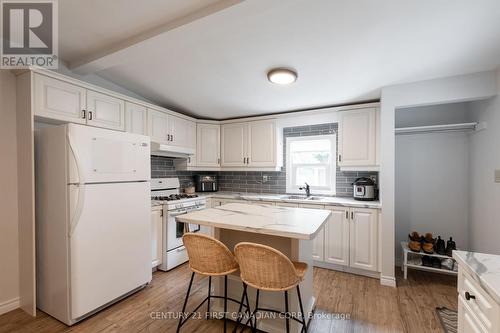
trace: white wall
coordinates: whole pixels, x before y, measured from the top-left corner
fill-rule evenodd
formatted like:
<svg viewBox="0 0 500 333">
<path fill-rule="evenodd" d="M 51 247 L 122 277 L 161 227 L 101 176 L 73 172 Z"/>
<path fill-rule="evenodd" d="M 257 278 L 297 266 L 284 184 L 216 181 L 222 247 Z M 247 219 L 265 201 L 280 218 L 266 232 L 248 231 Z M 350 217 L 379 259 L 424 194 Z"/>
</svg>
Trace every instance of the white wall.
<svg viewBox="0 0 500 333">
<path fill-rule="evenodd" d="M 469 133 L 460 133 L 442 133 L 403 135 L 396 136 L 396 171 L 395 208 L 396 242 L 408 239 L 408 235 L 412 230 L 420 233 L 431 232 L 436 238 L 439 234 L 443 239 L 447 239 L 452 235 L 460 249 L 469 249 L 469 225 L 468 221 L 469 191 Z M 397 246 L 397 262 L 399 263 L 401 252 Z"/>
<path fill-rule="evenodd" d="M 471 249 L 475 251 L 496 254 L 500 255 L 500 183 L 494 183 L 494 169 L 500 169 L 500 69 L 498 72 L 499 92 L 499 96 L 488 100 L 470 103 L 470 108 L 474 113 L 478 121 L 485 121 L 487 124 L 487 129 L 476 133 L 471 139 L 471 162 L 470 171 L 471 177 L 470 200 L 470 227 Z"/>
<path fill-rule="evenodd" d="M 0 278 L 0 314 L 18 307 L 19 295 L 18 239 L 17 168 L 16 133 L 16 80 L 14 75 L 10 71 L 0 70 L 0 154 L 1 158 L 0 163 L 0 265 L 1 269 Z"/>
</svg>

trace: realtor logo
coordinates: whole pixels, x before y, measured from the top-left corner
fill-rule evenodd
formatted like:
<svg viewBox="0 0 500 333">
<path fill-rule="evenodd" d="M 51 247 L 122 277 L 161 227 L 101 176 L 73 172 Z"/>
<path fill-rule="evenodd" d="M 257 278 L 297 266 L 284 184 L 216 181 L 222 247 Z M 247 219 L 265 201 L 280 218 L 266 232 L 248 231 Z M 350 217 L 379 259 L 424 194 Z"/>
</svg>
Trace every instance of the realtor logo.
<svg viewBox="0 0 500 333">
<path fill-rule="evenodd" d="M 5 69 L 18 69 L 33 66 L 55 69 L 58 67 L 58 60 L 57 56 L 58 52 L 57 19 L 57 0 L 33 0 L 27 1 L 0 0 L 2 24 L 1 23 L 2 32 L 1 55 L 0 68 Z"/>
</svg>

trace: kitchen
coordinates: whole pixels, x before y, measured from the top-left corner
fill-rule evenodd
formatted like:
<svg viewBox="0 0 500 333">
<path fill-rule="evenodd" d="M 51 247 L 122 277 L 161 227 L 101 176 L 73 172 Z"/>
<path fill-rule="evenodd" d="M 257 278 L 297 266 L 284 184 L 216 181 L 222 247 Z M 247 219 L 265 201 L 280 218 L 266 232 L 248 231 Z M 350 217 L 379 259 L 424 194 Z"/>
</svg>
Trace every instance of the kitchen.
<svg viewBox="0 0 500 333">
<path fill-rule="evenodd" d="M 184 60 L 200 67 L 199 59 L 186 57 L 157 68 L 162 73 L 155 74 L 152 65 L 163 47 L 148 41 L 161 37 L 185 50 L 178 38 L 199 42 L 199 32 L 221 33 L 218 28 L 230 23 L 251 41 L 250 26 L 264 22 L 269 30 L 273 16 L 299 15 L 305 4 L 226 2 L 207 4 L 188 20 L 175 21 L 179 29 L 162 29 L 122 46 L 122 51 L 93 58 L 68 41 L 70 30 L 61 30 L 60 50 L 63 57 L 57 70 L 32 67 L 24 70 L 1 70 L 2 132 L 8 145 L 2 146 L 6 171 L 2 179 L 3 192 L 2 263 L 8 273 L 0 281 L 0 331 L 90 331 L 225 331 L 239 325 L 268 332 L 303 331 L 390 331 L 413 332 L 423 326 L 430 331 L 497 332 L 500 328 L 499 249 L 495 239 L 495 204 L 500 176 L 496 151 L 500 73 L 497 53 L 487 50 L 475 59 L 483 66 L 451 69 L 377 82 L 377 92 L 336 100 L 312 79 L 311 64 L 291 59 L 279 62 L 281 52 L 268 44 L 268 60 L 249 81 L 220 87 L 241 90 L 222 98 L 211 84 L 185 80 L 198 70 L 180 65 Z M 479 17 L 493 24 L 500 12 L 497 4 L 489 3 L 489 10 L 473 4 L 451 4 L 456 16 L 475 11 L 478 29 L 490 31 Z M 59 3 L 61 26 L 79 25 L 75 9 L 87 12 L 94 9 L 76 0 L 71 5 Z M 324 2 L 311 9 L 323 21 L 322 11 L 343 8 L 353 15 L 351 5 Z M 287 269 L 291 283 L 265 287 L 265 277 L 285 278 Z M 415 20 L 431 5 L 422 3 L 408 19 Z M 137 65 L 137 54 L 150 54 L 150 64 Z M 438 236 L 450 242 L 443 256 L 437 242 Z M 235 52 L 250 52 L 247 47 L 234 41 Z M 332 91 L 343 91 L 339 85 L 323 83 Z M 225 270 L 215 272 L 206 268 L 224 264 Z M 252 24 L 234 22 L 246 14 Z M 208 66 L 198 69 L 214 81 Z M 155 17 L 153 4 L 142 15 Z M 393 10 L 403 16 L 404 7 L 393 4 Z M 452 197 L 436 192 L 449 187 Z M 200 44 L 201 51 L 220 46 Z M 450 25 L 458 30 L 457 19 L 450 19 Z M 407 235 L 413 232 L 419 233 L 417 241 Z M 425 250 L 411 249 L 411 241 Z M 253 99 L 252 86 L 261 94 Z M 224 57 L 222 64 L 236 61 Z M 368 9 L 362 14 L 374 19 Z"/>
</svg>

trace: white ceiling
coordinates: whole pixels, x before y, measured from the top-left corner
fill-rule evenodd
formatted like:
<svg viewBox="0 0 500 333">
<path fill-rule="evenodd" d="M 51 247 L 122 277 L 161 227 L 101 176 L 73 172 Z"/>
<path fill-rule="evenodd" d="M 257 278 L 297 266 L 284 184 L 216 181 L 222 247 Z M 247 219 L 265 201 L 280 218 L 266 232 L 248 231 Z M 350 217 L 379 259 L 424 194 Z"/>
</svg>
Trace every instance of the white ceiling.
<svg viewBox="0 0 500 333">
<path fill-rule="evenodd" d="M 91 29 L 101 31 L 93 37 L 89 47 L 85 47 L 89 37 L 86 26 L 82 32 L 69 31 L 60 42 L 61 54 L 77 72 L 97 74 L 164 106 L 200 117 L 219 119 L 310 108 L 371 100 L 380 98 L 380 89 L 388 85 L 493 69 L 500 65 L 500 0 L 430 0 L 412 1 L 390 0 L 314 0 L 250 0 L 220 9 L 135 43 L 125 43 L 123 49 L 109 48 L 105 55 L 108 32 L 106 25 Z M 164 4 L 195 4 L 189 10 L 195 10 L 203 1 L 144 1 L 141 8 L 137 8 L 138 22 L 129 29 L 128 36 L 144 28 L 146 23 L 157 25 L 161 18 L 157 12 L 166 11 L 165 18 L 170 19 L 174 16 Z M 290 86 L 276 86 L 266 80 L 266 71 L 275 66 L 295 67 L 299 76 L 298 81 Z M 108 24 L 114 26 L 108 33 L 116 39 L 117 29 L 136 19 L 130 17 L 130 10 L 101 5 L 99 15 L 110 18 Z M 64 17 L 61 23 L 61 31 L 72 26 L 82 12 L 68 12 L 63 7 Z M 70 38 L 77 33 L 87 36 L 79 42 Z M 93 49 L 100 49 L 100 55 L 89 55 Z M 87 8 L 86 16 L 92 17 L 93 8 Z"/>
</svg>

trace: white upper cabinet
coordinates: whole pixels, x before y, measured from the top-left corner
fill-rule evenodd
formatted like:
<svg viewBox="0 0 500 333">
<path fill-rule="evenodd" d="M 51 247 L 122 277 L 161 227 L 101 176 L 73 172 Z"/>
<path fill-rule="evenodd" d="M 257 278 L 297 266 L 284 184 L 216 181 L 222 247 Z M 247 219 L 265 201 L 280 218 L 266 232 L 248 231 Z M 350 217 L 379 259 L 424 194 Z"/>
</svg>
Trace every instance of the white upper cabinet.
<svg viewBox="0 0 500 333">
<path fill-rule="evenodd" d="M 168 120 L 168 125 L 169 129 L 168 134 L 170 134 L 170 144 L 176 146 L 187 147 L 195 149 L 196 147 L 196 123 L 183 118 L 173 116 L 169 115 Z"/>
<path fill-rule="evenodd" d="M 148 109 L 148 133 L 152 141 L 160 143 L 168 143 L 170 138 L 169 133 L 168 135 L 169 129 L 168 114 L 152 109 Z"/>
<path fill-rule="evenodd" d="M 279 168 L 277 133 L 276 120 L 267 120 L 239 123 L 222 124 L 221 129 L 221 163 L 222 167 L 252 167 L 257 168 L 266 167 Z"/>
<path fill-rule="evenodd" d="M 125 123 L 127 132 L 139 134 L 143 135 L 147 135 L 147 108 L 143 106 L 133 103 L 129 102 L 125 102 Z"/>
<path fill-rule="evenodd" d="M 262 121 L 256 121 L 248 123 L 248 140 L 247 165 L 254 167 L 272 167 L 277 165 L 277 156 L 276 152 L 277 148 L 276 135 L 276 124 L 275 120 L 264 120 Z"/>
<path fill-rule="evenodd" d="M 220 167 L 220 126 L 213 124 L 203 124 L 197 123 L 197 143 L 196 147 L 197 151 L 196 160 L 196 166 L 207 167 Z"/>
<path fill-rule="evenodd" d="M 376 166 L 377 162 L 376 154 L 377 146 L 377 108 L 362 109 L 345 111 L 339 112 L 339 134 L 338 138 L 339 154 L 339 167 L 365 167 Z"/>
<path fill-rule="evenodd" d="M 35 73 L 34 78 L 34 87 L 35 105 L 34 112 L 35 116 L 82 124 L 86 124 L 86 89 L 75 85 L 41 75 Z"/>
<path fill-rule="evenodd" d="M 351 215 L 350 230 L 350 266 L 356 268 L 367 270 L 375 271 L 377 270 L 378 238 L 378 214 L 377 210 L 360 208 L 350 208 Z"/>
<path fill-rule="evenodd" d="M 349 208 L 330 207 L 326 208 L 332 211 L 325 227 L 325 261 L 331 263 L 344 266 L 349 266 Z"/>
<path fill-rule="evenodd" d="M 224 168 L 226 166 L 235 167 L 242 167 L 247 165 L 247 133 L 248 123 L 232 123 L 230 124 L 225 124 L 221 126 L 221 164 Z"/>
<path fill-rule="evenodd" d="M 104 94 L 89 90 L 87 90 L 87 123 L 88 125 L 117 130 L 125 130 L 125 104 L 123 100 Z"/>
</svg>

